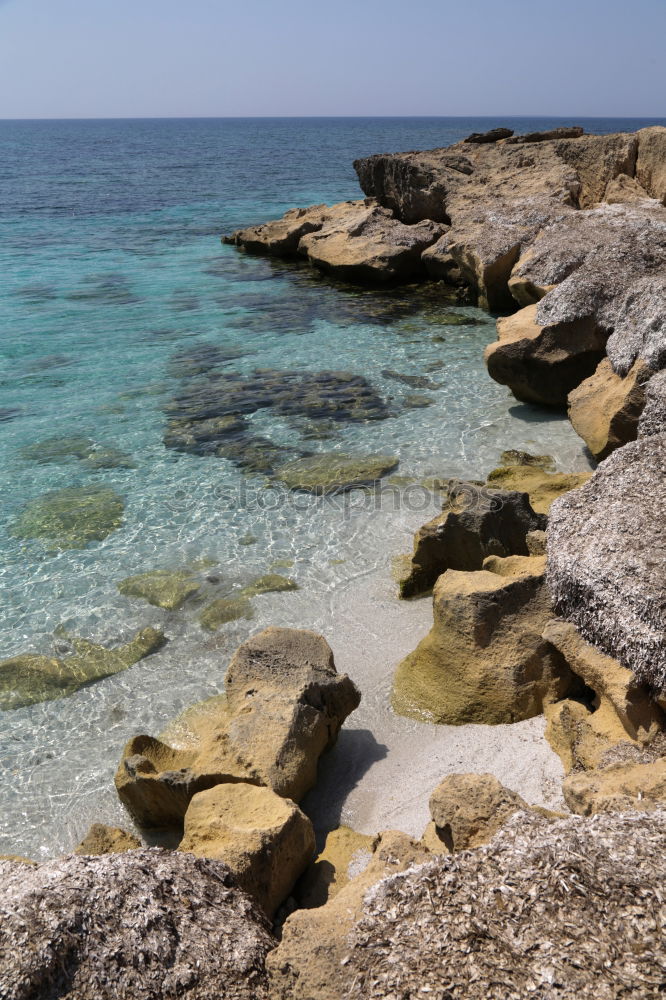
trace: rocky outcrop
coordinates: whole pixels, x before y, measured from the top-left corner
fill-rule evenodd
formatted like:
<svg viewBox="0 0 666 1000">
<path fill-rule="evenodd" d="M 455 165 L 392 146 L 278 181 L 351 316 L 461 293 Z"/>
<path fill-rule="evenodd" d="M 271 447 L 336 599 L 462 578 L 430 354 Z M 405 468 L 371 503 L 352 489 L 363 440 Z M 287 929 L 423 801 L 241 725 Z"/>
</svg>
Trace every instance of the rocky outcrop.
<svg viewBox="0 0 666 1000">
<path fill-rule="evenodd" d="M 342 888 L 328 904 L 315 909 L 297 910 L 285 922 L 279 947 L 270 954 L 267 961 L 273 1000 L 340 1000 L 351 981 L 346 974 L 346 966 L 349 959 L 348 934 L 363 913 L 365 893 L 382 878 L 397 873 L 426 860 L 429 856 L 427 850 L 402 833 L 390 831 L 381 834 L 376 843 L 370 860 L 364 871 Z"/>
<path fill-rule="evenodd" d="M 653 373 L 641 360 L 636 361 L 624 379 L 615 373 L 608 358 L 604 358 L 593 375 L 581 383 L 568 397 L 569 419 L 595 459 L 602 460 L 618 447 L 636 439 L 639 419 L 646 401 L 646 384 Z"/>
<path fill-rule="evenodd" d="M 242 781 L 271 788 L 276 794 L 298 801 L 315 783 L 319 755 L 334 744 L 343 721 L 360 703 L 360 694 L 347 675 L 337 675 L 330 647 L 322 637 L 312 632 L 269 627 L 240 646 L 229 665 L 225 680 L 225 693 L 190 709 L 160 740 L 146 735 L 134 737 L 127 744 L 115 778 L 118 795 L 140 827 L 180 827 L 193 795 L 219 784 Z"/>
<path fill-rule="evenodd" d="M 8 710 L 69 696 L 81 688 L 107 677 L 125 670 L 142 659 L 160 649 L 166 641 L 163 632 L 149 627 L 139 632 L 129 643 L 112 649 L 75 637 L 66 637 L 74 653 L 63 658 L 53 658 L 36 654 L 21 654 L 0 662 L 0 710 Z"/>
<path fill-rule="evenodd" d="M 124 852 L 130 850 L 142 847 L 141 841 L 136 836 L 116 827 L 112 827 L 95 822 L 90 828 L 85 836 L 73 853 L 80 855 L 99 855 Z"/>
<path fill-rule="evenodd" d="M 636 178 L 643 188 L 649 192 L 651 197 L 659 200 L 662 204 L 666 205 L 666 129 L 662 125 L 643 129 L 639 133 L 639 141 L 638 156 L 636 166 Z"/>
<path fill-rule="evenodd" d="M 379 837 L 359 833 L 346 826 L 341 826 L 329 832 L 323 849 L 306 871 L 297 886 L 294 894 L 297 898 L 299 907 L 308 909 L 322 906 L 337 895 L 351 880 L 363 873 L 371 861 L 378 844 Z"/>
<path fill-rule="evenodd" d="M 493 143 L 502 139 L 506 139 L 514 135 L 513 130 L 503 127 L 497 127 L 482 133 L 472 133 L 462 142 L 476 144 Z"/>
<path fill-rule="evenodd" d="M 268 997 L 264 958 L 275 944 L 266 919 L 254 902 L 234 884 L 228 869 L 223 863 L 158 849 L 146 849 L 97 857 L 71 856 L 32 867 L 0 860 L 0 983 L 4 1000 L 55 1000 L 66 996 L 80 1000 L 119 1000 L 125 998 L 208 1000 L 213 996 L 231 1000 L 261 1000 Z"/>
<path fill-rule="evenodd" d="M 553 324 L 541 323 L 537 305 L 528 305 L 513 315 L 497 321 L 498 340 L 487 347 L 484 356 L 489 374 L 495 381 L 508 386 L 519 401 L 555 407 L 564 406 L 571 391 L 583 380 L 591 376 L 603 357 L 608 332 L 597 326 L 594 320 L 586 319 Z"/>
<path fill-rule="evenodd" d="M 295 803 L 278 795 L 270 789 L 241 782 L 230 784 L 221 784 L 195 795 L 191 801 L 184 818 L 184 834 L 178 849 L 199 856 L 223 861 L 230 871 L 236 884 L 246 891 L 270 917 L 285 899 L 313 857 L 315 846 L 315 837 L 311 822 Z"/>
<path fill-rule="evenodd" d="M 552 473 L 533 465 L 521 464 L 498 467 L 489 474 L 487 484 L 490 488 L 511 491 L 520 491 L 528 494 L 531 507 L 538 514 L 547 515 L 554 500 L 558 497 L 580 486 L 589 479 L 590 473 Z"/>
<path fill-rule="evenodd" d="M 528 805 L 518 794 L 506 788 L 491 774 L 472 774 L 449 774 L 433 792 L 430 798 L 429 807 L 435 832 L 450 851 L 456 851 L 477 847 L 490 841 L 495 834 L 516 811 L 529 809 Z"/>
<path fill-rule="evenodd" d="M 339 203 L 331 207 L 323 206 L 291 210 L 281 219 L 260 226 L 238 231 L 223 241 L 242 247 L 250 252 L 284 256 L 304 256 L 315 266 L 348 281 L 364 283 L 382 283 L 405 280 L 426 275 L 420 254 L 443 234 L 444 227 L 426 219 L 411 225 L 406 225 L 372 200 Z"/>
<path fill-rule="evenodd" d="M 490 724 L 514 722 L 541 713 L 545 705 L 564 696 L 572 683 L 572 675 L 561 655 L 540 636 L 551 614 L 549 597 L 544 578 L 545 557 L 514 557 L 503 559 L 489 556 L 480 572 L 446 571 L 435 584 L 433 606 L 434 622 L 432 630 L 398 667 L 394 679 L 392 702 L 395 711 L 405 716 L 446 724 L 483 723 Z"/>
<path fill-rule="evenodd" d="M 600 815 L 591 818 L 571 817 L 550 821 L 525 812 L 516 813 L 488 846 L 440 857 L 383 880 L 366 892 L 362 910 L 339 928 L 327 924 L 325 937 L 303 941 L 303 954 L 290 956 L 294 993 L 278 993 L 279 998 L 320 996 L 316 989 L 299 988 L 301 973 L 307 980 L 316 947 L 320 968 L 331 953 L 341 956 L 336 966 L 330 962 L 326 998 L 348 997 L 352 1000 L 414 996 L 417 983 L 419 995 L 462 997 L 469 1000 L 545 998 L 615 1000 L 623 993 L 637 1000 L 654 1000 L 663 984 L 666 965 L 660 921 L 666 845 L 666 813 L 657 811 L 648 814 Z M 272 980 L 284 943 L 268 958 Z"/>
<path fill-rule="evenodd" d="M 618 763 L 601 769 L 571 775 L 563 782 L 563 793 L 566 803 L 573 812 L 585 815 L 596 813 L 641 811 L 666 809 L 666 756 L 650 763 Z"/>
<path fill-rule="evenodd" d="M 639 681 L 659 691 L 666 686 L 666 591 L 663 580 L 663 569 L 666 557 L 666 437 L 657 435 L 625 445 L 608 457 L 585 485 L 556 500 L 551 509 L 548 533 L 548 580 L 558 614 L 574 624 L 586 640 L 633 671 Z"/>
<path fill-rule="evenodd" d="M 421 527 L 415 535 L 413 556 L 397 566 L 400 597 L 412 597 L 430 590 L 440 575 L 448 569 L 465 571 L 481 569 L 484 559 L 490 555 L 528 555 L 526 539 L 528 533 L 545 527 L 546 519 L 534 511 L 525 492 L 480 487 L 476 484 L 455 481 L 450 484 L 443 512 Z"/>
</svg>

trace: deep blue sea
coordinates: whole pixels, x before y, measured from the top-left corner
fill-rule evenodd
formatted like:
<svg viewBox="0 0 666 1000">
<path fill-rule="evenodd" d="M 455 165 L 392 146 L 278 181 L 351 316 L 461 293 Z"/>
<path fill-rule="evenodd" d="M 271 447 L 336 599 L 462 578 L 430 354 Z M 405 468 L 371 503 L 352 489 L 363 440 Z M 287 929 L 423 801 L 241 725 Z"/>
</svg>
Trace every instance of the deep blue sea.
<svg viewBox="0 0 666 1000">
<path fill-rule="evenodd" d="M 271 491 L 264 476 L 246 476 L 229 460 L 179 453 L 164 447 L 165 408 L 177 390 L 183 357 L 223 357 L 220 370 L 248 375 L 258 369 L 349 372 L 365 376 L 391 412 L 387 420 L 336 424 L 326 439 L 306 439 L 310 451 L 381 452 L 399 456 L 401 483 L 436 476 L 482 477 L 497 464 L 502 450 L 511 447 L 553 454 L 563 470 L 586 466 L 580 443 L 566 421 L 519 404 L 483 373 L 482 348 L 494 338 L 494 321 L 477 310 L 449 308 L 415 294 L 361 291 L 333 286 L 306 268 L 250 257 L 220 243 L 220 234 L 277 216 L 290 207 L 359 197 L 352 160 L 370 153 L 445 146 L 472 132 L 507 123 L 519 132 L 560 124 L 551 119 L 292 119 L 0 121 L 0 587 L 0 658 L 24 652 L 62 654 L 71 635 L 113 645 L 149 624 L 162 627 L 171 641 L 161 653 L 66 699 L 0 713 L 0 851 L 43 857 L 72 847 L 90 819 L 115 817 L 111 777 L 125 739 L 137 731 L 157 732 L 183 707 L 219 690 L 229 653 L 249 633 L 270 622 L 320 628 L 332 639 L 344 626 L 344 602 L 336 598 L 351 579 L 389 578 L 390 556 L 409 549 L 412 530 L 436 509 L 430 494 L 389 507 L 375 501 L 341 509 L 325 499 L 302 498 L 298 504 Z M 273 569 L 296 579 L 300 591 L 256 598 L 255 620 L 231 623 L 212 637 L 199 626 L 197 602 L 168 613 L 117 592 L 119 579 L 155 568 L 187 569 L 200 576 L 207 594 Z M 123 524 L 102 541 L 64 551 L 15 531 L 25 505 L 51 490 L 88 485 L 111 487 L 124 499 Z M 73 435 L 124 453 L 124 465 L 94 469 L 72 454 L 46 460 L 35 444 Z M 251 416 L 253 431 L 281 446 L 302 448 L 307 435 L 303 425 L 264 409 Z M 664 121 L 578 120 L 591 132 L 630 130 Z M 428 388 L 416 390 L 384 373 L 428 377 Z M 468 326 L 442 325 L 442 314 L 453 311 L 468 317 Z"/>
</svg>

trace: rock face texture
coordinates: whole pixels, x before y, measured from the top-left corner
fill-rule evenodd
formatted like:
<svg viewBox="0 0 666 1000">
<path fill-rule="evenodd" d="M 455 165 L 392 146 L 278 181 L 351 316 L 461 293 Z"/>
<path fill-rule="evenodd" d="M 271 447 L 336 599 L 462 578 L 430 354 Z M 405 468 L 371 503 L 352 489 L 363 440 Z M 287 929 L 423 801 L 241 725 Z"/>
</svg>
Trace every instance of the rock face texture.
<svg viewBox="0 0 666 1000">
<path fill-rule="evenodd" d="M 557 612 L 574 624 L 586 640 L 633 671 L 639 681 L 659 691 L 666 687 L 666 590 L 663 573 L 666 557 L 666 436 L 656 435 L 623 446 L 604 461 L 586 484 L 555 501 L 551 510 L 548 533 L 548 580 Z"/>
<path fill-rule="evenodd" d="M 184 834 L 178 850 L 222 861 L 227 865 L 237 885 L 247 892 L 270 917 L 286 897 L 313 857 L 315 846 L 315 837 L 311 822 L 292 801 L 279 796 L 270 789 L 241 783 L 222 784 L 194 796 L 185 815 Z"/>
<path fill-rule="evenodd" d="M 666 369 L 651 378 L 645 390 L 646 402 L 639 421 L 638 434 L 640 438 L 649 437 L 656 435 L 666 435 Z"/>
<path fill-rule="evenodd" d="M 544 579 L 545 561 L 543 557 L 513 557 L 504 559 L 488 557 L 483 570 L 469 573 L 447 570 L 436 582 L 433 602 L 434 622 L 432 630 L 398 667 L 394 679 L 392 705 L 399 714 L 444 724 L 483 723 L 507 723 L 529 718 L 543 711 L 544 705 L 564 696 L 572 682 L 571 672 L 557 650 L 542 638 L 541 634 L 551 614 L 549 597 Z"/>
<path fill-rule="evenodd" d="M 560 473 L 550 472 L 526 464 L 502 466 L 492 471 L 488 476 L 487 483 L 489 487 L 517 491 L 525 491 L 528 495 L 531 506 L 537 514 L 547 515 L 553 502 L 556 498 L 581 485 L 590 478 L 588 473 Z"/>
<path fill-rule="evenodd" d="M 526 538 L 528 533 L 545 527 L 546 519 L 534 511 L 525 492 L 483 487 L 471 483 L 455 482 L 450 485 L 443 513 L 422 526 L 415 535 L 413 556 L 400 567 L 399 590 L 400 596 L 406 598 L 416 596 L 431 589 L 440 575 L 448 569 L 467 571 L 481 569 L 484 559 L 490 555 L 504 556 L 528 554 Z"/>
<path fill-rule="evenodd" d="M 666 816 L 665 812 L 568 818 L 550 822 L 527 813 L 516 813 L 489 846 L 439 858 L 382 881 L 366 894 L 362 914 L 355 915 L 351 929 L 341 928 L 318 947 L 333 949 L 344 938 L 344 963 L 336 968 L 337 993 L 325 996 L 364 998 L 409 997 L 417 984 L 421 995 L 463 997 L 467 1000 L 546 998 L 612 1000 L 624 995 L 641 1000 L 655 1000 L 666 978 L 666 959 L 661 928 L 662 886 L 665 873 Z M 306 975 L 317 943 L 310 941 L 293 961 L 293 972 Z M 270 956 L 271 973 L 282 946 Z M 319 994 L 295 991 L 294 996 L 311 997 Z"/>
<path fill-rule="evenodd" d="M 626 812 L 632 810 L 650 811 L 656 809 L 663 810 L 666 804 L 666 757 L 646 764 L 635 763 L 616 764 L 597 770 L 571 775 L 563 782 L 563 793 L 566 803 L 573 812 L 585 815 L 602 812 Z"/>
<path fill-rule="evenodd" d="M 275 943 L 266 919 L 254 902 L 235 886 L 225 864 L 158 849 L 145 849 L 97 857 L 72 856 L 33 867 L 0 860 L 0 992 L 4 1000 L 58 1000 L 65 997 L 80 1000 L 170 1000 L 176 996 L 191 1000 L 260 1000 L 268 996 L 263 960 Z"/>
<path fill-rule="evenodd" d="M 514 812 L 529 809 L 527 803 L 516 793 L 506 788 L 491 774 L 454 774 L 446 777 L 431 795 L 429 805 L 431 817 L 439 835 L 452 851 L 474 848 L 488 842 Z"/>
<path fill-rule="evenodd" d="M 125 831 L 120 828 L 112 827 L 103 824 L 95 823 L 91 827 L 82 841 L 73 853 L 80 855 L 99 855 L 124 852 L 142 847 L 141 841 L 134 835 Z"/>
<path fill-rule="evenodd" d="M 636 361 L 625 378 L 616 375 L 608 358 L 603 358 L 593 376 L 584 381 L 568 395 L 569 418 L 575 430 L 584 441 L 592 455 L 598 460 L 604 459 L 616 448 L 636 439 L 638 432 L 638 423 L 646 401 L 645 387 L 653 372 L 640 360 Z"/>
<path fill-rule="evenodd" d="M 243 781 L 270 788 L 277 794 L 297 801 L 315 784 L 318 756 L 333 745 L 344 720 L 360 703 L 360 694 L 348 676 L 336 674 L 331 648 L 317 633 L 290 629 L 268 628 L 241 645 L 234 656 L 226 674 L 225 693 L 189 710 L 179 726 L 173 726 L 173 745 L 146 735 L 133 738 L 127 744 L 115 778 L 118 795 L 140 827 L 180 827 L 193 794 L 222 783 Z"/>
</svg>

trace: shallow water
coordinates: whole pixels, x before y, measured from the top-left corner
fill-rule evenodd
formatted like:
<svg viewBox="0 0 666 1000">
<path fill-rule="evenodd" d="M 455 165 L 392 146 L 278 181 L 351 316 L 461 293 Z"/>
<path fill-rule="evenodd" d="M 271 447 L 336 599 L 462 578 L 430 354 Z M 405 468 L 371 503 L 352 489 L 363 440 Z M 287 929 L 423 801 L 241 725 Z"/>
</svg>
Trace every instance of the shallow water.
<svg viewBox="0 0 666 1000">
<path fill-rule="evenodd" d="M 333 286 L 306 269 L 249 257 L 219 243 L 219 233 L 278 214 L 293 205 L 359 196 L 350 164 L 354 157 L 378 150 L 440 146 L 492 121 L 422 119 L 324 120 L 0 123 L 0 252 L 3 275 L 0 392 L 0 586 L 0 658 L 31 650 L 52 655 L 67 647 L 62 633 L 110 643 L 125 641 L 140 627 L 160 625 L 171 640 L 161 652 L 68 698 L 0 713 L 0 851 L 43 857 L 71 848 L 92 818 L 123 818 L 113 799 L 111 777 L 125 739 L 137 731 L 158 732 L 179 709 L 220 689 L 229 654 L 242 638 L 269 622 L 321 628 L 332 642 L 350 626 L 340 594 L 355 580 L 367 577 L 369 588 L 388 575 L 391 555 L 409 548 L 411 531 L 436 509 L 432 493 L 400 483 L 379 494 L 359 493 L 344 501 L 286 494 L 224 459 L 181 453 L 164 447 L 165 407 L 194 363 L 246 376 L 258 369 L 345 371 L 364 376 L 387 405 L 387 419 L 336 423 L 324 438 L 312 437 L 308 424 L 261 408 L 247 418 L 252 433 L 298 451 L 380 452 L 398 457 L 400 477 L 484 477 L 507 447 L 552 454 L 562 470 L 586 467 L 580 442 L 564 419 L 521 405 L 485 375 L 481 351 L 494 336 L 494 321 L 476 309 L 454 309 L 430 294 L 361 292 Z M 196 601 L 171 614 L 117 593 L 118 580 L 149 569 L 190 567 L 210 598 L 267 571 L 274 563 L 302 588 L 296 592 L 255 598 L 255 620 L 227 624 L 214 637 L 200 629 Z M 26 503 L 53 489 L 93 485 L 113 488 L 125 499 L 123 526 L 85 548 L 58 551 L 41 540 L 21 538 L 12 530 Z M 75 455 L 37 462 L 24 449 L 48 438 L 81 436 L 130 456 L 120 467 L 93 469 Z M 413 388 L 394 375 L 429 378 L 427 387 Z M 443 325 L 450 312 L 465 316 L 469 325 Z M 384 726 L 391 725 L 385 706 L 377 705 Z M 628 126 L 596 122 L 597 131 Z M 363 663 L 354 676 L 363 688 Z M 415 409 L 413 395 L 427 398 Z"/>
</svg>

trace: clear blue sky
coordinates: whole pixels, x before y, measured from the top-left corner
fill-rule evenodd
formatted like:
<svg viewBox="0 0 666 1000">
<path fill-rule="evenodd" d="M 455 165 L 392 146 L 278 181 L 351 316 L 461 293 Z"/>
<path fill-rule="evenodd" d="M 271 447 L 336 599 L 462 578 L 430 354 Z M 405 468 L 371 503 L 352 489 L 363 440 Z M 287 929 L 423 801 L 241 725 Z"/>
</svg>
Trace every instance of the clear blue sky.
<svg viewBox="0 0 666 1000">
<path fill-rule="evenodd" d="M 0 118 L 45 117 L 294 115 L 547 115 L 666 116 L 666 0 L 331 0 L 0 0 Z"/>
</svg>

